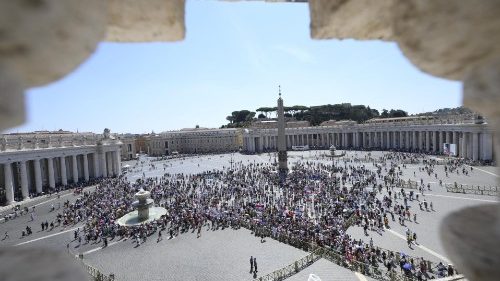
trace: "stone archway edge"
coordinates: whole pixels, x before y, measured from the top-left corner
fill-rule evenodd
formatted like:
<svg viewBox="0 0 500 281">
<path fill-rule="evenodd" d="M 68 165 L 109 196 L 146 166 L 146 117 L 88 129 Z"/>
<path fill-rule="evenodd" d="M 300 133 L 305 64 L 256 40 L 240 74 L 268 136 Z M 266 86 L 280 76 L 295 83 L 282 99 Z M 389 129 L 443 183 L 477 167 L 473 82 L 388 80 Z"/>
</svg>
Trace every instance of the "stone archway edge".
<svg viewBox="0 0 500 281">
<path fill-rule="evenodd" d="M 346 39 L 395 41 L 406 57 L 421 70 L 435 76 L 464 82 L 464 104 L 487 117 L 495 132 L 495 151 L 500 152 L 500 48 L 500 0 L 465 1 L 447 0 L 309 0 L 311 19 L 311 35 L 313 39 Z M 71 72 L 89 57 L 100 41 L 135 42 L 174 41 L 183 39 L 185 35 L 184 12 L 185 0 L 150 0 L 146 1 L 124 0 L 40 0 L 36 1 L 1 1 L 0 6 L 0 28 L 3 32 L 0 47 L 0 130 L 20 125 L 25 121 L 24 90 L 56 81 Z M 452 223 L 467 213 L 453 214 L 446 219 L 442 231 L 446 248 L 452 260 L 460 262 L 462 271 L 470 280 L 496 280 L 500 274 L 500 256 L 496 247 L 480 247 L 480 256 L 489 258 L 479 263 L 475 263 L 468 247 L 457 247 L 463 244 L 472 245 L 469 237 L 475 237 L 487 245 L 489 241 L 500 241 L 500 208 L 492 210 L 483 205 L 483 209 L 464 209 L 463 212 L 487 213 L 491 219 L 486 225 L 476 224 L 475 230 L 468 227 L 464 221 L 464 232 L 453 232 Z M 481 237 L 475 236 L 471 231 L 481 232 Z"/>
</svg>

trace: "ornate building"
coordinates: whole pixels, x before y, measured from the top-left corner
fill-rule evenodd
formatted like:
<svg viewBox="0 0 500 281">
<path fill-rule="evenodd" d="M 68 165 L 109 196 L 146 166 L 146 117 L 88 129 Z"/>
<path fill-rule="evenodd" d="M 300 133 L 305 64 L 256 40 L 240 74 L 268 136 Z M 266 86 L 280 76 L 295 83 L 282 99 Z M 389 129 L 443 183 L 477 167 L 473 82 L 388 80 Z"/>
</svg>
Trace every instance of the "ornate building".
<svg viewBox="0 0 500 281">
<path fill-rule="evenodd" d="M 419 151 L 433 153 L 443 153 L 443 143 L 450 143 L 456 145 L 458 156 L 475 160 L 493 160 L 493 136 L 492 131 L 483 120 L 471 115 L 458 115 L 454 116 L 424 116 L 378 119 L 373 119 L 361 124 L 354 122 L 328 122 L 324 126 L 286 128 L 286 148 L 291 150 L 293 146 L 302 146 L 307 145 L 311 148 L 325 149 L 333 145 L 339 148 L 350 149 L 397 149 L 411 151 Z M 243 151 L 250 153 L 259 153 L 269 151 L 276 151 L 278 147 L 278 135 L 277 128 L 260 129 L 254 128 L 243 131 Z"/>
<path fill-rule="evenodd" d="M 174 151 L 182 154 L 209 153 L 214 153 L 238 151 L 242 144 L 240 140 L 241 130 L 232 128 L 228 129 L 217 129 L 196 128 L 192 129 L 184 129 L 177 131 L 170 131 L 150 136 L 148 141 L 147 149 L 147 153 L 152 156 L 171 155 Z"/>
<path fill-rule="evenodd" d="M 121 173 L 121 142 L 110 135 L 109 129 L 105 129 L 103 134 L 85 133 L 75 133 L 63 131 L 52 132 L 42 131 L 31 133 L 6 134 L 1 136 L 0 157 L 0 205 L 10 204 L 16 201 L 20 201 L 30 198 L 30 196 L 45 193 L 59 186 L 88 181 L 93 178 L 117 176 Z"/>
</svg>

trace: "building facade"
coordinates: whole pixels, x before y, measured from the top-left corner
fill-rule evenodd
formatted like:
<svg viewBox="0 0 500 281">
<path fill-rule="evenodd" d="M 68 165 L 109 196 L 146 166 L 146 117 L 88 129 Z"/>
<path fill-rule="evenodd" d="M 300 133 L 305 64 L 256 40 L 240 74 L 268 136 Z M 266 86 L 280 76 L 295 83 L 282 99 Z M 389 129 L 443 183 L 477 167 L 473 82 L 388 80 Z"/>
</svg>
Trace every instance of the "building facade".
<svg viewBox="0 0 500 281">
<path fill-rule="evenodd" d="M 492 131 L 483 120 L 470 115 L 442 116 L 424 116 L 378 119 L 373 119 L 361 124 L 353 122 L 329 122 L 333 125 L 296 128 L 286 128 L 286 143 L 287 149 L 297 146 L 309 145 L 312 149 L 329 148 L 332 144 L 338 148 L 351 149 L 394 149 L 410 151 L 418 151 L 438 154 L 443 152 L 443 143 L 455 144 L 458 156 L 474 160 L 493 160 L 493 135 Z M 259 153 L 269 151 L 276 151 L 278 147 L 277 129 L 253 129 L 243 130 L 243 151 L 250 153 Z"/>
<path fill-rule="evenodd" d="M 170 155 L 175 152 L 183 154 L 212 153 L 216 153 L 238 151 L 242 145 L 240 140 L 242 140 L 240 130 L 232 128 L 228 129 L 213 129 L 198 128 L 194 129 L 185 129 L 177 131 L 169 131 L 154 135 L 150 135 L 147 141 L 147 146 L 148 154 L 152 156 L 157 156 Z"/>
<path fill-rule="evenodd" d="M 88 181 L 93 178 L 118 176 L 121 172 L 121 142 L 110 135 L 109 130 L 106 129 L 103 134 L 60 132 L 41 132 L 17 134 L 6 134 L 1 136 L 0 157 L 0 205 L 6 205 L 27 199 L 31 196 L 42 194 L 54 189 L 59 186 Z"/>
<path fill-rule="evenodd" d="M 137 139 L 136 135 L 130 134 L 121 134 L 116 137 L 122 142 L 121 149 L 121 159 L 127 161 L 125 160 L 130 160 L 138 158 L 136 156 L 138 152 L 136 148 L 136 139 Z"/>
</svg>

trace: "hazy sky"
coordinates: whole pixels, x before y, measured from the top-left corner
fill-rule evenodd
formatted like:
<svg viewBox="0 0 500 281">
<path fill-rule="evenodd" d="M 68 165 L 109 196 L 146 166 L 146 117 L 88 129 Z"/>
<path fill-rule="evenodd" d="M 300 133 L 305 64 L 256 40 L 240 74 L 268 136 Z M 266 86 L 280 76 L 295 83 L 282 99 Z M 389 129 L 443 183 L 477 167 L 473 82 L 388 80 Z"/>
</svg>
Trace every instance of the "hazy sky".
<svg viewBox="0 0 500 281">
<path fill-rule="evenodd" d="M 415 113 L 446 107 L 455 107 L 461 104 L 461 84 L 432 77 L 421 72 L 405 58 L 394 43 L 346 40 L 311 40 L 309 34 L 309 12 L 307 4 L 249 2 L 187 1 L 186 14 L 186 38 L 182 42 L 131 44 L 102 43 L 91 57 L 75 71 L 63 79 L 46 86 L 29 90 L 26 95 L 28 122 L 9 132 L 58 129 L 101 132 L 106 126 L 113 132 L 157 132 L 195 126 L 218 127 L 226 123 L 225 117 L 235 110 L 254 110 L 262 106 L 276 106 L 278 84 L 281 85 L 285 105 L 313 105 L 343 103 L 363 104 L 379 110 L 395 108 Z"/>
</svg>

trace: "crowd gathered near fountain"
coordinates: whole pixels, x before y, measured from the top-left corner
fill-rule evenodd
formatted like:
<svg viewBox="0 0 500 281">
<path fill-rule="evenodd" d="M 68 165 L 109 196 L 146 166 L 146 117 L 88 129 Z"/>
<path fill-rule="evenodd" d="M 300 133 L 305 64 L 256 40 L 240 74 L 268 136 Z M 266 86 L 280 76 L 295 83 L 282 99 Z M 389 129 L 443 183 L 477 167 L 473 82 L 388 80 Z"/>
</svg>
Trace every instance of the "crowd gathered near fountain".
<svg viewBox="0 0 500 281">
<path fill-rule="evenodd" d="M 233 162 L 230 167 L 196 174 L 168 173 L 165 169 L 173 164 L 166 161 L 153 161 L 149 158 L 141 158 L 130 168 L 131 172 L 142 173 L 145 169 L 166 171 L 161 177 L 146 177 L 144 173 L 141 178 L 131 184 L 125 175 L 111 179 L 102 179 L 93 189 L 86 191 L 79 190 L 78 198 L 71 203 L 69 199 L 60 207 L 51 206 L 51 212 L 57 212 L 56 220 L 42 223 L 42 229 L 80 226 L 74 233 L 72 244 L 96 244 L 106 248 L 108 241 L 131 240 L 138 247 L 156 233 L 156 242 L 170 239 L 188 232 L 195 232 L 201 240 L 203 232 L 215 230 L 248 228 L 263 241 L 269 238 L 309 250 L 320 246 L 342 256 L 345 264 L 361 263 L 380 268 L 388 272 L 399 270 L 402 274 L 423 280 L 455 274 L 454 268 L 441 262 L 432 264 L 424 259 L 403 254 L 407 249 L 397 253 L 377 247 L 372 240 L 368 243 L 353 238 L 346 232 L 349 227 L 355 225 L 362 227 L 366 235 L 370 232 L 382 233 L 396 223 L 405 226 L 408 246 L 411 250 L 417 242 L 417 234 L 411 230 L 411 224 L 417 222 L 417 212 L 422 211 L 434 212 L 434 206 L 425 197 L 425 193 L 430 187 L 424 185 L 423 180 L 414 179 L 417 185 L 414 189 L 401 189 L 402 171 L 411 163 L 423 163 L 421 170 L 431 176 L 440 168 L 447 173 L 460 173 L 467 174 L 472 171 L 463 160 L 453 160 L 439 166 L 424 155 L 398 152 L 390 152 L 376 159 L 367 154 L 363 157 L 349 156 L 327 162 L 318 154 L 308 158 L 300 155 L 290 170 L 285 181 L 281 183 L 274 163 Z M 122 226 L 116 223 L 119 218 L 134 210 L 134 195 L 141 189 L 149 191 L 155 204 L 166 209 L 166 214 L 156 220 L 134 226 Z M 175 161 L 203 161 L 203 157 L 190 157 Z M 23 228 L 22 235 L 28 235 Z"/>
</svg>

